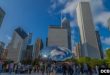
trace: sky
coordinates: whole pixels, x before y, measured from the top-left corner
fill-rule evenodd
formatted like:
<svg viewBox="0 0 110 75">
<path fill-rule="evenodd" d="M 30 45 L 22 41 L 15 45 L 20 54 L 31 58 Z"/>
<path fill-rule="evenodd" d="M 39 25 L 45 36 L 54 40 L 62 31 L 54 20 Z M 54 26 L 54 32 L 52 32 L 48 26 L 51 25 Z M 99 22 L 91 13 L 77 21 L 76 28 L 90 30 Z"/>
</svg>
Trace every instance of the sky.
<svg viewBox="0 0 110 75">
<path fill-rule="evenodd" d="M 61 22 L 61 12 L 64 16 L 65 14 L 70 22 L 72 31 L 71 30 L 72 36 L 72 46 L 75 47 L 79 41 L 79 31 L 77 23 L 76 12 L 76 7 L 78 2 L 82 0 L 0 0 L 0 6 L 6 13 L 6 14 L 3 21 L 2 26 L 0 29 L 0 41 L 2 41 L 6 43 L 6 45 L 9 43 L 12 37 L 13 32 L 16 27 L 21 27 L 27 32 L 32 32 L 33 34 L 33 38 L 32 42 L 33 44 L 38 37 L 42 38 L 45 43 L 46 36 L 47 38 L 48 36 L 48 26 L 51 25 L 60 26 Z M 91 6 L 92 16 L 93 14 L 94 25 L 96 29 L 97 30 L 99 31 L 102 44 L 104 50 L 108 48 L 110 48 L 110 32 L 108 29 L 108 25 L 107 21 L 110 17 L 110 1 L 108 0 L 86 0 L 84 1 L 89 1 Z"/>
</svg>

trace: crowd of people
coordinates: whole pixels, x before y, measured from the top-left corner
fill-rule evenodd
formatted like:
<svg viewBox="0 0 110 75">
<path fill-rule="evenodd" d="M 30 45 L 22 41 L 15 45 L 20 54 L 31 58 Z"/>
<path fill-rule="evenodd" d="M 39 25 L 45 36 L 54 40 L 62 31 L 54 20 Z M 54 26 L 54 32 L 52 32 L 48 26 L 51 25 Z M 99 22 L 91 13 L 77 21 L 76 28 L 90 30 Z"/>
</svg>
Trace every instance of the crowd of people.
<svg viewBox="0 0 110 75">
<path fill-rule="evenodd" d="M 96 74 L 94 75 L 100 75 L 97 73 L 99 73 L 98 71 L 99 67 L 103 68 L 107 67 L 106 65 L 96 66 L 93 68 L 91 68 L 88 64 L 84 64 L 80 65 L 82 64 L 78 64 L 71 62 L 40 62 L 40 63 L 33 66 L 31 65 L 25 65 L 24 63 L 24 65 L 20 63 L 16 64 L 15 64 L 12 62 L 8 64 L 3 65 L 5 64 L 2 62 L 0 62 L 0 73 L 4 73 L 4 72 L 8 73 L 12 74 L 10 73 L 15 73 L 19 74 L 24 73 L 28 74 L 35 73 L 45 75 L 43 74 L 50 75 L 55 75 L 59 74 L 62 75 L 92 75 Z"/>
</svg>

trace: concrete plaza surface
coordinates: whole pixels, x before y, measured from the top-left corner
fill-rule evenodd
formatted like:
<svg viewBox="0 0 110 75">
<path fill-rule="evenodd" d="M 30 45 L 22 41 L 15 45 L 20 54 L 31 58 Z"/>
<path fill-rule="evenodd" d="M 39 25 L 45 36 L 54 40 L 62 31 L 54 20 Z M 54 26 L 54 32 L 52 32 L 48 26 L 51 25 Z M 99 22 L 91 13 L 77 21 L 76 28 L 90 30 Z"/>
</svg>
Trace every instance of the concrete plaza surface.
<svg viewBox="0 0 110 75">
<path fill-rule="evenodd" d="M 16 74 L 12 73 L 12 74 L 7 73 L 4 73 L 0 74 L 1 75 L 43 75 L 41 73 L 37 73 L 27 74 Z M 60 74 L 55 74 L 58 75 L 64 75 L 62 74 L 58 73 Z M 85 74 L 79 74 L 82 75 L 87 75 Z M 94 74 L 92 75 L 96 75 L 98 74 Z M 43 74 L 46 75 L 48 74 Z"/>
<path fill-rule="evenodd" d="M 19 74 L 11 73 L 13 74 L 5 73 L 1 73 L 0 75 L 42 75 L 41 73 L 37 73 L 25 74 Z M 63 75 L 61 74 L 55 74 L 58 75 Z M 48 75 L 46 73 L 44 75 Z"/>
</svg>

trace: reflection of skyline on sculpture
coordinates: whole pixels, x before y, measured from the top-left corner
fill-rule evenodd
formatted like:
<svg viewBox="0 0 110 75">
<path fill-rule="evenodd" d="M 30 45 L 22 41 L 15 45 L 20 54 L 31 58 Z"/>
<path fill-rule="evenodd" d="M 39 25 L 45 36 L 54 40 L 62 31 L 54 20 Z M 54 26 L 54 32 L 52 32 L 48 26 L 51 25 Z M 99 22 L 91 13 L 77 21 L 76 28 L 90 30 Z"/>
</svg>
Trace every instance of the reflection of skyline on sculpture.
<svg viewBox="0 0 110 75">
<path fill-rule="evenodd" d="M 52 47 L 48 47 L 41 50 L 40 55 L 42 59 L 48 59 L 56 61 L 63 61 L 72 57 L 72 53 L 71 50 L 70 50 L 66 48 L 54 46 L 50 46 Z"/>
</svg>

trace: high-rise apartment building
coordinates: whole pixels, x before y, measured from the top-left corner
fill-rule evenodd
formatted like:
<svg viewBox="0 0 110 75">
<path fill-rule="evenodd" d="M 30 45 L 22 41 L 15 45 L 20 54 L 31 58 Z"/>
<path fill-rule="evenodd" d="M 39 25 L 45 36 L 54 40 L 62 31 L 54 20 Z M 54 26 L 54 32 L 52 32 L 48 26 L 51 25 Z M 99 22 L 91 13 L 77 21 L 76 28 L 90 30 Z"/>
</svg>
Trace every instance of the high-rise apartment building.
<svg viewBox="0 0 110 75">
<path fill-rule="evenodd" d="M 95 27 L 94 27 L 92 15 L 90 6 L 89 2 L 82 1 L 80 2 L 79 2 L 76 11 L 77 9 L 77 19 L 80 32 L 81 42 L 81 56 L 84 56 L 94 58 L 101 58 L 99 49 L 96 35 L 95 31 Z"/>
<path fill-rule="evenodd" d="M 26 50 L 27 44 L 27 39 L 28 35 L 23 29 L 19 27 L 20 28 L 17 28 L 15 29 L 13 34 L 12 39 L 7 48 L 8 48 L 8 59 L 10 59 L 16 62 L 17 62 L 21 61 L 24 49 L 25 50 Z"/>
</svg>

